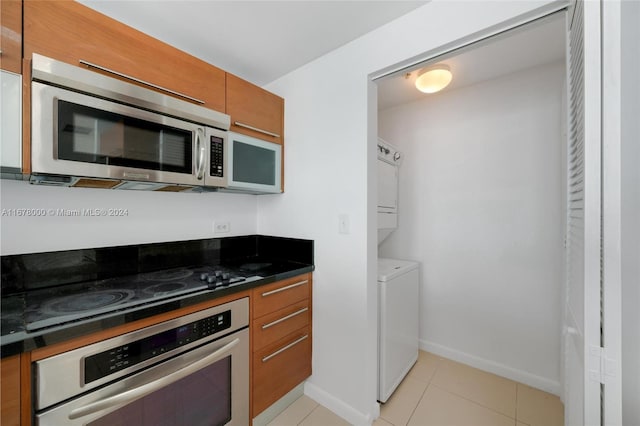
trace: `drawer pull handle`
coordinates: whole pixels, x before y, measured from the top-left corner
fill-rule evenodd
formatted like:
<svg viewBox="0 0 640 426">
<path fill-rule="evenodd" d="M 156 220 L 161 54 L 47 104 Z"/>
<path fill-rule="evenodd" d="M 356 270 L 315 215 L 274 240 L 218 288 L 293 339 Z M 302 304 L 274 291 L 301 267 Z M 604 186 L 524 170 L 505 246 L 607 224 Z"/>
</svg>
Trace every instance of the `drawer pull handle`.
<svg viewBox="0 0 640 426">
<path fill-rule="evenodd" d="M 308 306 L 297 311 L 285 316 L 270 323 L 262 325 L 263 330 L 271 327 L 289 319 L 307 311 L 308 311 Z"/>
<path fill-rule="evenodd" d="M 262 294 L 263 298 L 264 297 L 284 291 L 303 285 L 308 283 L 308 280 L 304 280 L 284 287 L 273 290 L 263 293 Z"/>
<path fill-rule="evenodd" d="M 266 362 L 272 358 L 289 349 L 292 347 L 308 338 L 308 334 L 307 334 L 298 339 L 282 348 L 271 354 L 267 356 L 262 358 L 262 363 Z"/>
<path fill-rule="evenodd" d="M 145 81 L 110 69 L 99 65 L 94 64 L 84 60 L 79 60 L 80 63 L 89 67 L 97 69 L 135 82 L 155 89 L 160 90 L 197 103 L 201 104 L 205 104 L 205 102 L 196 98 L 171 90 L 155 84 L 151 83 Z"/>
<path fill-rule="evenodd" d="M 258 132 L 261 133 L 277 138 L 281 138 L 281 135 L 249 125 L 241 122 L 236 121 L 235 120 L 234 125 Z"/>
</svg>

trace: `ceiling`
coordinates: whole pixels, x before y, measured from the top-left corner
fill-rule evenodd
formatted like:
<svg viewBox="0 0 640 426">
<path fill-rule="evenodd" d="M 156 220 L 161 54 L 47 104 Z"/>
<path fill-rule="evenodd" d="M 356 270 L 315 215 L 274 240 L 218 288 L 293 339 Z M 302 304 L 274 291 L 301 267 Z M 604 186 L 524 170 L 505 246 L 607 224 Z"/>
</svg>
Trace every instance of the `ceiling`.
<svg viewBox="0 0 640 426">
<path fill-rule="evenodd" d="M 396 75 L 378 81 L 378 106 L 380 110 L 402 104 L 436 96 L 422 93 L 417 90 L 414 84 L 419 69 L 431 65 L 443 63 L 449 65 L 453 75 L 453 79 L 449 86 L 440 93 L 453 90 L 533 67 L 564 60 L 565 56 L 565 14 L 559 13 L 552 16 L 473 45 L 460 52 L 444 55 L 437 60 L 419 64 Z M 406 78 L 406 73 L 411 71 L 410 77 Z"/>
<path fill-rule="evenodd" d="M 426 1 L 343 1 L 335 0 L 315 1 L 293 0 L 280 1 L 165 0 L 76 0 L 90 7 L 251 82 L 262 86 L 343 45 L 427 3 Z"/>
</svg>

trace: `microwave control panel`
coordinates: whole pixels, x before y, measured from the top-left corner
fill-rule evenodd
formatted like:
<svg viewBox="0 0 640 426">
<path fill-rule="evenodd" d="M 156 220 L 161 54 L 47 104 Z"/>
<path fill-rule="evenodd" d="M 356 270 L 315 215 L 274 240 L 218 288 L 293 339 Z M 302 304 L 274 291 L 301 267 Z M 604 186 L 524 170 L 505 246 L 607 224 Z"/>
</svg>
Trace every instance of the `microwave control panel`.
<svg viewBox="0 0 640 426">
<path fill-rule="evenodd" d="M 210 171 L 209 175 L 213 177 L 223 177 L 224 148 L 224 142 L 223 138 L 215 136 L 211 136 L 210 151 Z"/>
</svg>

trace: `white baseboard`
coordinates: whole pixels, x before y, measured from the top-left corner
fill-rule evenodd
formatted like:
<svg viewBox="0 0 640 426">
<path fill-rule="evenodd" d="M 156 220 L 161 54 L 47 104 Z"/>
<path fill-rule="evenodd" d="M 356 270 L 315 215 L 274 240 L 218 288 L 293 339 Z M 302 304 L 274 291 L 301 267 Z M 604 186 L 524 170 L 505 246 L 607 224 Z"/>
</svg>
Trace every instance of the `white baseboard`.
<svg viewBox="0 0 640 426">
<path fill-rule="evenodd" d="M 372 408 L 372 412 L 368 415 L 361 412 L 325 391 L 309 381 L 305 382 L 304 391 L 305 395 L 314 400 L 334 413 L 347 421 L 353 425 L 362 426 L 369 426 L 379 415 L 379 404 L 376 402 Z"/>
<path fill-rule="evenodd" d="M 560 396 L 562 392 L 562 387 L 560 382 L 552 380 L 520 370 L 486 359 L 450 348 L 442 345 L 420 339 L 420 349 L 427 351 L 432 353 L 476 368 L 485 371 L 519 382 L 555 395 Z"/>
</svg>

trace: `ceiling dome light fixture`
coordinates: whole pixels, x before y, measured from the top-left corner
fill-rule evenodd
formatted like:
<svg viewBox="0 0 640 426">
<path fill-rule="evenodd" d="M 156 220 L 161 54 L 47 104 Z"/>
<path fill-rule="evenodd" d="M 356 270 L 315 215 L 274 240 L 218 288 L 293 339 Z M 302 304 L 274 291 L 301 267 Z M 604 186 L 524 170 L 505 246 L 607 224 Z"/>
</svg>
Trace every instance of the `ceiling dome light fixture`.
<svg viewBox="0 0 640 426">
<path fill-rule="evenodd" d="M 439 64 L 434 66 L 426 68 L 420 71 L 416 80 L 415 85 L 418 90 L 424 93 L 435 93 L 443 89 L 448 86 L 452 79 L 452 74 L 448 65 L 443 64 Z"/>
</svg>

